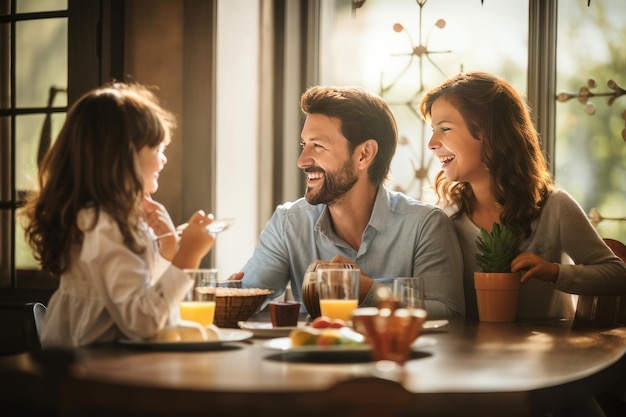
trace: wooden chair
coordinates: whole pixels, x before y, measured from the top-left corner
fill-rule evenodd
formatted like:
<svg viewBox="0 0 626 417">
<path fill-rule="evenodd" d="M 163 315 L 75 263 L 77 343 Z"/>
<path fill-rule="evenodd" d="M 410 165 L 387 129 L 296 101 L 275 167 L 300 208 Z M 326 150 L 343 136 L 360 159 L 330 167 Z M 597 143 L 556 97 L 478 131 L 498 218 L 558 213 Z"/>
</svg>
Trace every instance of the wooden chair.
<svg viewBox="0 0 626 417">
<path fill-rule="evenodd" d="M 4 302 L 0 304 L 0 327 L 3 331 L 3 335 L 0 339 L 0 356 L 5 355 L 10 355 L 28 351 L 32 352 L 40 350 L 39 334 L 46 308 L 42 303 L 36 302 L 30 302 L 25 304 L 18 302 Z"/>
<path fill-rule="evenodd" d="M 626 294 L 619 296 L 579 296 L 576 314 L 576 323 L 581 323 L 604 326 L 613 326 L 626 325 Z M 595 397 L 603 412 L 608 417 L 620 417 L 626 415 L 626 375 L 622 381 L 605 392 L 599 394 Z M 604 241 L 616 255 L 626 262 L 626 245 L 619 241 L 613 239 L 605 238 Z"/>
<path fill-rule="evenodd" d="M 0 401 L 3 417 L 21 417 L 25 416 L 58 417 L 58 407 L 56 397 L 49 394 L 49 385 L 54 388 L 54 384 L 49 384 L 44 375 L 34 363 L 30 362 L 27 355 L 41 355 L 41 350 L 39 337 L 41 326 L 46 309 L 43 303 L 31 302 L 25 304 L 21 302 L 6 302 L 0 304 L 0 328 L 4 334 L 0 339 L 0 356 L 21 354 L 25 359 L 14 369 L 4 369 L 0 374 L 0 384 L 3 388 L 0 392 Z M 25 369 L 19 369 L 22 365 Z"/>
<path fill-rule="evenodd" d="M 626 325 L 626 294 L 621 295 L 609 296 L 600 296 L 580 295 L 578 299 L 575 318 L 576 324 L 585 324 L 601 326 L 615 326 Z M 626 263 L 626 245 L 619 241 L 612 239 L 606 238 L 603 239 L 612 251 Z"/>
</svg>

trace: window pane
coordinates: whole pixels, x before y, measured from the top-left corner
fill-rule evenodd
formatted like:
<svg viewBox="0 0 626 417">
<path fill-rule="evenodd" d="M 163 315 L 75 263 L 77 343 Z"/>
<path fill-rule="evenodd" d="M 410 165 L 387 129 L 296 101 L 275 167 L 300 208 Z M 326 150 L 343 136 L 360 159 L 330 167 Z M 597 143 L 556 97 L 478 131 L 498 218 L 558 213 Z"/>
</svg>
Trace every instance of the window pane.
<svg viewBox="0 0 626 417">
<path fill-rule="evenodd" d="M 11 267 L 12 264 L 11 259 L 11 252 L 12 234 L 9 226 L 13 220 L 12 217 L 12 211 L 7 209 L 7 210 L 0 209 L 0 283 L 0 287 L 6 287 L 10 281 L 11 273 L 12 272 Z"/>
<path fill-rule="evenodd" d="M 51 114 L 48 121 L 46 115 L 41 114 L 33 115 L 25 115 L 16 117 L 16 188 L 18 192 L 35 189 L 37 182 L 37 162 L 40 149 L 40 143 L 51 142 L 55 139 L 61 129 L 65 117 L 64 113 Z"/>
<path fill-rule="evenodd" d="M 15 261 L 16 269 L 39 269 L 37 262 L 34 258 L 33 253 L 30 247 L 26 242 L 24 234 L 24 229 L 21 225 L 21 221 L 18 215 L 15 227 L 16 234 L 15 239 Z"/>
<path fill-rule="evenodd" d="M 595 206 L 603 217 L 626 218 L 626 96 L 619 97 L 609 106 L 607 96 L 597 96 L 579 101 L 576 97 L 556 104 L 557 115 L 555 173 L 557 183 L 573 195 L 587 213 Z M 559 8 L 557 66 L 557 92 L 577 95 L 581 88 L 588 88 L 592 94 L 614 93 L 607 85 L 610 79 L 626 89 L 626 70 L 624 58 L 626 54 L 626 22 L 623 18 L 626 14 L 626 3 L 622 0 L 593 0 L 588 7 L 586 2 L 575 2 Z M 626 221 L 606 221 L 599 222 L 597 229 L 601 236 L 626 241 Z M 588 79 L 593 79 L 598 86 L 589 87 Z"/>
<path fill-rule="evenodd" d="M 68 7 L 68 0 L 16 0 L 16 13 L 25 13 L 36 12 L 51 11 L 66 10 Z"/>
<path fill-rule="evenodd" d="M 11 93 L 10 88 L 10 66 L 11 62 L 10 57 L 10 24 L 0 24 L 0 108 L 9 108 L 10 106 Z"/>
<path fill-rule="evenodd" d="M 353 13 L 350 0 L 322 1 L 322 12 L 320 50 L 320 85 L 360 85 L 383 96 L 390 104 L 397 119 L 400 141 L 392 166 L 392 177 L 390 187 L 400 189 L 417 198 L 432 202 L 432 196 L 428 188 L 440 167 L 427 148 L 431 130 L 429 125 L 425 127 L 417 108 L 422 93 L 460 71 L 483 70 L 504 77 L 522 92 L 526 92 L 528 32 L 528 1 L 469 1 L 465 0 L 423 1 L 421 20 L 419 2 L 403 0 L 369 0 Z"/>
<path fill-rule="evenodd" d="M 10 117 L 0 117 L 0 201 L 9 201 L 11 198 L 11 185 L 10 181 L 11 175 L 11 148 L 10 144 L 11 130 Z"/>
<path fill-rule="evenodd" d="M 16 102 L 18 108 L 31 107 L 47 107 L 51 96 L 50 87 L 66 89 L 68 76 L 67 32 L 67 18 L 16 22 Z M 67 94 L 57 94 L 53 105 L 59 107 L 65 107 L 67 103 Z"/>
</svg>

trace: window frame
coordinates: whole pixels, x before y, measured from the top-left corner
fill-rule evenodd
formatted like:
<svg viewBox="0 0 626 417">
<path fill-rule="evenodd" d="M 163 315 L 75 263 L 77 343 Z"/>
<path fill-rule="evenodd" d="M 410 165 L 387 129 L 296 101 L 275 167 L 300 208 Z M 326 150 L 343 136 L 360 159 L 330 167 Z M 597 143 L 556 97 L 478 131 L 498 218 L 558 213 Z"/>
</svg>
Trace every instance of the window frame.
<svg viewBox="0 0 626 417">
<path fill-rule="evenodd" d="M 8 38 L 1 41 L 9 47 L 5 49 L 7 65 L 3 64 L 1 84 L 11 92 L 8 107 L 0 109 L 0 118 L 9 123 L 8 132 L 3 130 L 0 140 L 0 150 L 2 154 L 2 169 L 0 173 L 0 240 L 0 290 L 12 290 L 13 294 L 9 299 L 30 299 L 34 293 L 37 299 L 44 300 L 58 285 L 58 280 L 39 270 L 17 270 L 15 262 L 16 212 L 25 203 L 16 188 L 16 139 L 15 134 L 16 116 L 28 114 L 66 113 L 70 105 L 87 91 L 101 84 L 102 80 L 123 79 L 124 55 L 123 43 L 124 35 L 124 0 L 68 0 L 68 9 L 30 13 L 16 13 L 16 1 L 5 2 L 11 6 L 6 14 L 0 16 L 0 24 L 7 24 L 9 28 Z M 50 18 L 67 18 L 68 32 L 68 78 L 67 83 L 68 105 L 50 108 L 16 108 L 15 61 L 16 52 L 15 27 L 17 22 Z M 24 290 L 23 294 L 16 294 L 14 290 Z"/>
<path fill-rule="evenodd" d="M 528 75 L 527 86 L 528 102 L 533 111 L 535 125 L 542 141 L 542 147 L 552 173 L 554 176 L 554 169 L 556 120 L 556 65 L 558 0 L 543 1 L 539 0 L 529 0 L 529 20 Z M 544 117 L 536 117 L 540 114 Z"/>
</svg>

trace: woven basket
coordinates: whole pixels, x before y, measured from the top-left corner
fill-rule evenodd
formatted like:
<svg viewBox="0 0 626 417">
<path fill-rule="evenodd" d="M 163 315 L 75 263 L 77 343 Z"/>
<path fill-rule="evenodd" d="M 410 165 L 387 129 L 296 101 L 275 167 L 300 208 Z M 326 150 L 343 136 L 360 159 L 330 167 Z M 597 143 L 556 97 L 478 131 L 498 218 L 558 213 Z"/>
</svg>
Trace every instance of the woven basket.
<svg viewBox="0 0 626 417">
<path fill-rule="evenodd" d="M 247 293 L 237 294 L 220 294 L 219 289 L 216 295 L 216 307 L 214 320 L 214 324 L 221 328 L 238 328 L 238 321 L 246 321 L 262 304 L 266 298 L 272 291 L 266 290 L 260 294 L 251 294 Z M 244 292 L 252 289 L 245 289 L 239 291 Z M 232 292 L 233 289 L 228 290 Z"/>
</svg>

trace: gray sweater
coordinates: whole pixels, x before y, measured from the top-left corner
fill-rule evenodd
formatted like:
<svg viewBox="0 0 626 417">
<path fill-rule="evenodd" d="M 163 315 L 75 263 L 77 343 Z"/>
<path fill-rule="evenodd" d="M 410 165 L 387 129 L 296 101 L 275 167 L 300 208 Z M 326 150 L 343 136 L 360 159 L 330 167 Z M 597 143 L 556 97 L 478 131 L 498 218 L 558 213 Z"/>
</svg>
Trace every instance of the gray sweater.
<svg viewBox="0 0 626 417">
<path fill-rule="evenodd" d="M 517 318 L 573 318 L 575 311 L 574 299 L 570 294 L 589 295 L 614 295 L 626 293 L 626 265 L 605 244 L 577 202 L 564 190 L 557 189 L 550 194 L 538 218 L 532 223 L 532 235 L 520 245 L 521 252 L 533 252 L 548 261 L 559 264 L 560 270 L 556 282 L 551 283 L 532 278 L 522 285 L 519 296 Z M 480 271 L 475 259 L 477 251 L 476 240 L 479 235 L 479 229 L 466 214 L 453 219 L 463 256 L 464 264 L 464 286 L 467 316 L 478 317 L 473 277 L 474 271 Z"/>
</svg>

